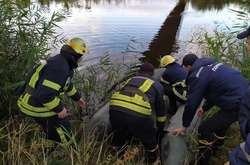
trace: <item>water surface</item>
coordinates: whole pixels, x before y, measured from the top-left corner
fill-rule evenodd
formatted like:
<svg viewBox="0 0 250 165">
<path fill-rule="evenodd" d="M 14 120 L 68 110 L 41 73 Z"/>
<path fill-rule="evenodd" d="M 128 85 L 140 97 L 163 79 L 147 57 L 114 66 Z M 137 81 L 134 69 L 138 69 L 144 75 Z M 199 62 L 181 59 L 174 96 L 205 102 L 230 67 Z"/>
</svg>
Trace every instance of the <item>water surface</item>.
<svg viewBox="0 0 250 165">
<path fill-rule="evenodd" d="M 180 42 L 189 40 L 194 32 L 201 28 L 211 31 L 217 27 L 225 27 L 225 25 L 230 27 L 239 22 L 239 21 L 235 13 L 229 9 L 242 10 L 244 11 L 248 9 L 246 5 L 235 0 L 229 0 L 225 1 L 219 0 L 210 0 L 206 1 L 202 0 L 196 0 L 188 1 L 183 12 L 179 11 L 176 13 L 169 24 L 169 14 L 178 6 L 179 2 L 178 0 L 80 0 L 62 1 L 58 0 L 50 1 L 42 1 L 40 0 L 39 3 L 50 8 L 51 11 L 62 9 L 66 9 L 70 13 L 70 17 L 67 18 L 60 23 L 61 29 L 58 29 L 58 33 L 63 33 L 67 39 L 74 36 L 84 37 L 88 45 L 91 57 L 97 57 L 102 56 L 106 52 L 133 51 L 137 51 L 145 53 L 150 52 L 151 56 L 157 56 L 167 54 L 173 51 L 179 51 L 175 48 L 186 46 L 182 44 L 175 45 L 175 38 Z"/>
</svg>

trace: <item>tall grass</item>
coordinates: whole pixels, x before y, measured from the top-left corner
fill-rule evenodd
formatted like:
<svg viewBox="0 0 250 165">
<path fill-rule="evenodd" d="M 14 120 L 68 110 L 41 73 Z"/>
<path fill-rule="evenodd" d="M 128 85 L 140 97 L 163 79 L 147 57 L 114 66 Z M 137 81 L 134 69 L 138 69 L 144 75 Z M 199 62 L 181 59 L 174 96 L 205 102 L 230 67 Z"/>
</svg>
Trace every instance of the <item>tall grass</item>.
<svg viewBox="0 0 250 165">
<path fill-rule="evenodd" d="M 16 103 L 15 90 L 16 87 L 20 86 L 26 75 L 39 60 L 47 57 L 49 53 L 49 43 L 55 43 L 58 41 L 58 37 L 55 34 L 56 23 L 60 21 L 64 17 L 58 13 L 53 13 L 51 17 L 47 17 L 43 16 L 43 11 L 37 7 L 32 5 L 23 9 L 23 4 L 15 1 L 1 0 L 0 3 L 0 49 L 0 78 L 1 76 L 0 85 L 0 118 L 8 115 L 9 111 L 14 111 Z"/>
<path fill-rule="evenodd" d="M 192 42 L 194 41 L 198 43 L 203 50 L 203 56 L 211 56 L 220 61 L 240 70 L 243 75 L 248 79 L 250 80 L 250 68 L 249 64 L 250 60 L 250 55 L 248 51 L 247 50 L 245 40 L 239 40 L 237 39 L 235 34 L 231 32 L 230 28 L 228 31 L 224 31 L 224 32 L 217 30 L 216 29 L 212 35 L 205 31 L 202 32 L 195 36 Z"/>
</svg>

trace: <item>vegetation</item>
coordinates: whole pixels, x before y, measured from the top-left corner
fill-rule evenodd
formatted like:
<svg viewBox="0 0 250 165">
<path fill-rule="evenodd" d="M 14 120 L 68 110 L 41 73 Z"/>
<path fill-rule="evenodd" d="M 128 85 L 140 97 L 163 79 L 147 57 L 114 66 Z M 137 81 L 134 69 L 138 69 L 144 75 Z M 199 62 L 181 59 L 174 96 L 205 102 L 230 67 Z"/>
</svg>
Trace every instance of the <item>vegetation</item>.
<svg viewBox="0 0 250 165">
<path fill-rule="evenodd" d="M 58 22 L 64 17 L 58 13 L 53 13 L 49 19 L 41 15 L 43 11 L 35 6 L 31 6 L 26 8 L 23 8 L 21 3 L 13 3 L 13 1 L 1 0 L 0 3 L 1 8 L 0 9 L 0 64 L 0 78 L 1 76 L 0 85 L 0 118 L 7 116 L 7 114 L 12 112 L 17 108 L 15 107 L 17 98 L 15 95 L 15 89 L 22 84 L 25 76 L 40 59 L 46 58 L 49 54 L 49 42 L 55 43 L 59 40 L 55 34 L 56 22 Z"/>
</svg>

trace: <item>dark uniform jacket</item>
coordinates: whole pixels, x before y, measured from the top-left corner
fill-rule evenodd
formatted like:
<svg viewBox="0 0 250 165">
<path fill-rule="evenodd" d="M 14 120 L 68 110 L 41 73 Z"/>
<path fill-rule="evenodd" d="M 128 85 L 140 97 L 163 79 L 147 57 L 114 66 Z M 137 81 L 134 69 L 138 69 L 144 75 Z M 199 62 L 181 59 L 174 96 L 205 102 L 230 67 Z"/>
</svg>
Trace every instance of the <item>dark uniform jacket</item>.
<svg viewBox="0 0 250 165">
<path fill-rule="evenodd" d="M 185 80 L 187 76 L 187 73 L 185 69 L 177 63 L 175 62 L 167 66 L 161 78 L 161 82 L 163 85 L 165 89 L 165 93 L 169 96 L 169 99 L 173 99 L 175 100 L 176 97 L 179 99 L 177 100 L 182 102 L 182 103 L 186 101 L 186 85 Z M 173 104 L 175 103 L 171 103 L 174 108 L 175 110 L 177 106 Z M 169 101 L 173 102 L 171 100 Z"/>
<path fill-rule="evenodd" d="M 206 111 L 215 105 L 219 107 L 223 110 L 230 110 L 236 108 L 238 108 L 242 97 L 247 89 L 248 85 L 247 81 L 240 73 L 240 72 L 226 65 L 217 62 L 213 59 L 209 58 L 200 58 L 202 59 L 197 59 L 193 65 L 191 70 L 188 75 L 186 82 L 188 86 L 188 99 L 186 103 L 185 110 L 183 116 L 183 126 L 187 128 L 190 124 L 198 107 L 204 97 L 207 100 L 202 108 Z"/>
<path fill-rule="evenodd" d="M 187 76 L 187 73 L 183 67 L 178 64 L 179 63 L 174 62 L 174 63 L 167 66 L 162 76 L 162 77 L 165 81 L 171 85 L 176 84 L 174 83 L 179 82 L 185 80 Z"/>
<path fill-rule="evenodd" d="M 240 105 L 239 119 L 241 134 L 244 139 L 245 139 L 248 133 L 250 133 L 250 87 L 249 87 L 246 93 L 243 97 Z"/>
<path fill-rule="evenodd" d="M 154 113 L 151 111 L 155 111 L 158 123 L 163 128 L 162 124 L 164 124 L 166 120 L 166 111 L 163 98 L 163 89 L 162 85 L 158 82 L 154 80 L 149 76 L 145 74 L 138 74 L 137 76 L 133 77 L 127 81 L 126 85 L 118 92 L 115 92 L 112 97 L 111 100 L 110 105 L 114 107 L 111 109 L 116 109 L 119 111 L 121 111 L 129 113 L 137 113 L 141 115 L 146 115 L 150 116 Z"/>
<path fill-rule="evenodd" d="M 80 99 L 80 94 L 73 85 L 72 82 L 73 73 L 73 69 L 77 67 L 77 60 L 74 56 L 74 51 L 68 48 L 66 49 L 62 49 L 60 54 L 55 56 L 48 59 L 46 64 L 41 64 L 33 70 L 31 75 L 26 83 L 26 88 L 23 94 L 19 97 L 18 101 L 18 105 L 21 111 L 27 115 L 35 117 L 48 117 L 53 116 L 62 111 L 64 106 L 61 100 L 60 95 L 65 93 L 69 96 L 76 101 Z"/>
<path fill-rule="evenodd" d="M 230 165 L 249 165 L 250 163 L 250 134 L 248 134 L 245 142 L 241 143 L 240 146 L 236 147 L 229 155 L 229 159 Z"/>
</svg>

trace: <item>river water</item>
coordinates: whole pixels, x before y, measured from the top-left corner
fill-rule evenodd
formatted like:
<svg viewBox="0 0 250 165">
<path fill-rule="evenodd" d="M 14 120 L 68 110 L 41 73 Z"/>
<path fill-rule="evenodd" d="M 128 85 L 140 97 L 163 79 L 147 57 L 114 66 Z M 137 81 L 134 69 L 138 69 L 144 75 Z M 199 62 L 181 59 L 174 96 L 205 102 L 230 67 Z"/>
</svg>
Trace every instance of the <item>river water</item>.
<svg viewBox="0 0 250 165">
<path fill-rule="evenodd" d="M 56 30 L 67 38 L 75 36 L 83 37 L 87 43 L 89 49 L 89 53 L 91 58 L 103 56 L 106 52 L 117 52 L 126 51 L 141 52 L 146 55 L 151 56 L 157 56 L 171 53 L 173 51 L 178 51 L 175 47 L 180 47 L 181 53 L 188 52 L 190 48 L 186 48 L 185 43 L 191 39 L 193 33 L 203 28 L 210 32 L 216 28 L 222 28 L 226 26 L 231 27 L 241 22 L 235 13 L 231 9 L 243 11 L 243 5 L 236 1 L 226 1 L 219 0 L 215 1 L 211 0 L 194 0 L 180 3 L 178 0 L 73 0 L 69 1 L 52 0 L 48 1 L 37 1 L 44 6 L 48 6 L 51 11 L 63 9 L 70 15 L 60 23 L 61 29 Z"/>
</svg>

